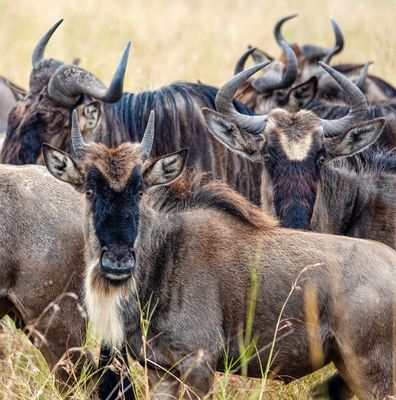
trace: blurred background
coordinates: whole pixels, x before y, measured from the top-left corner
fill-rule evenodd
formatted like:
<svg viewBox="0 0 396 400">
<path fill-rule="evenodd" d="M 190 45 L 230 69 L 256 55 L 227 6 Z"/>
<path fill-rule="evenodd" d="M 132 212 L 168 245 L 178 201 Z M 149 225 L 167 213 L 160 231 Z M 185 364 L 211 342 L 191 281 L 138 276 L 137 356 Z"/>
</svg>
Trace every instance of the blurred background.
<svg viewBox="0 0 396 400">
<path fill-rule="evenodd" d="M 82 59 L 81 65 L 95 73 L 107 84 L 110 80 L 121 53 L 127 42 L 131 39 L 133 47 L 127 72 L 125 90 L 136 91 L 160 86 L 177 80 L 200 81 L 218 86 L 232 75 L 235 62 L 249 44 L 255 45 L 273 56 L 279 57 L 280 51 L 273 37 L 273 27 L 278 19 L 289 14 L 298 13 L 299 17 L 285 24 L 283 33 L 289 42 L 309 43 L 330 47 L 335 43 L 329 19 L 335 17 L 345 35 L 345 45 L 343 52 L 333 59 L 333 63 L 375 61 L 368 71 L 396 84 L 395 61 L 396 31 L 395 27 L 396 11 L 396 0 L 361 0 L 357 1 L 333 0 L 169 0 L 86 0 L 82 1 L 26 0 L 0 0 L 0 74 L 27 89 L 31 65 L 31 52 L 37 40 L 56 21 L 61 18 L 66 19 L 49 43 L 47 55 L 71 62 L 76 56 Z"/>
</svg>

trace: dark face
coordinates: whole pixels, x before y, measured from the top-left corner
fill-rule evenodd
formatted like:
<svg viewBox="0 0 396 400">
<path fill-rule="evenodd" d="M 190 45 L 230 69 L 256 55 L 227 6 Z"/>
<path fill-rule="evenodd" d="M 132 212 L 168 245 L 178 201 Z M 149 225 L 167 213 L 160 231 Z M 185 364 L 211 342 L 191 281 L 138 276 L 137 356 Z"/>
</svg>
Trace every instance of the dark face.
<svg viewBox="0 0 396 400">
<path fill-rule="evenodd" d="M 36 163 L 40 155 L 41 147 L 44 142 L 52 143 L 64 133 L 66 138 L 71 135 L 66 133 L 69 131 L 70 109 L 63 106 L 52 104 L 55 102 L 49 99 L 45 89 L 39 93 L 30 94 L 16 104 L 9 114 L 7 132 L 1 154 L 1 162 L 5 163 L 18 164 Z"/>
<path fill-rule="evenodd" d="M 134 244 L 138 233 L 139 223 L 139 202 L 144 190 L 143 178 L 139 167 L 135 166 L 125 186 L 119 191 L 110 186 L 99 170 L 93 166 L 87 171 L 85 183 L 86 196 L 90 205 L 90 209 L 93 220 L 96 235 L 101 247 L 100 268 L 104 277 L 113 284 L 122 284 L 130 277 L 135 265 L 135 257 Z"/>
<path fill-rule="evenodd" d="M 321 144 L 320 140 L 311 140 L 307 139 L 307 145 L 301 145 L 300 152 L 296 151 L 287 152 L 289 148 L 284 141 L 288 139 L 284 136 L 281 140 L 277 134 L 269 135 L 268 139 L 261 151 L 262 157 L 264 162 L 263 167 L 263 179 L 266 183 L 267 188 L 271 188 L 270 192 L 272 197 L 270 201 L 273 205 L 275 213 L 281 221 L 281 225 L 285 227 L 299 229 L 309 229 L 311 218 L 316 197 L 318 181 L 320 174 L 320 166 L 325 157 L 325 149 Z M 299 146 L 296 142 L 291 139 L 290 146 Z"/>
<path fill-rule="evenodd" d="M 300 229 L 309 229 L 311 218 L 316 197 L 318 182 L 320 174 L 320 167 L 325 159 L 325 149 L 323 141 L 323 132 L 316 116 L 311 117 L 305 113 L 289 114 L 283 111 L 277 111 L 270 114 L 265 134 L 265 141 L 262 147 L 261 152 L 263 162 L 263 190 L 268 189 L 267 199 L 284 227 Z"/>
<path fill-rule="evenodd" d="M 72 152 L 70 137 L 70 126 L 71 112 L 74 107 L 79 111 L 82 132 L 87 135 L 96 128 L 99 119 L 100 111 L 100 103 L 82 95 L 77 104 L 69 107 L 58 103 L 49 97 L 46 86 L 41 91 L 28 94 L 23 100 L 17 102 L 9 114 L 7 131 L 0 157 L 0 162 L 12 164 L 34 164 L 40 162 L 40 158 L 41 148 L 43 143 L 48 143 L 61 149 L 68 152 Z"/>
</svg>

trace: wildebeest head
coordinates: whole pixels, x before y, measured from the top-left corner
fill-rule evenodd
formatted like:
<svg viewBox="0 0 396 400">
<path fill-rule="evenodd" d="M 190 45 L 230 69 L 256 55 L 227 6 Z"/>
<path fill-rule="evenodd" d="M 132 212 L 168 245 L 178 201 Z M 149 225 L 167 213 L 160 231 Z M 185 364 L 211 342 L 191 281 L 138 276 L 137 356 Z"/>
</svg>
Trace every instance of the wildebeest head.
<svg viewBox="0 0 396 400">
<path fill-rule="evenodd" d="M 64 152 L 47 145 L 43 145 L 43 153 L 46 166 L 55 177 L 71 184 L 78 190 L 84 193 L 87 201 L 86 211 L 85 234 L 89 245 L 86 260 L 91 278 L 99 287 L 110 288 L 115 285 L 122 285 L 128 281 L 135 267 L 135 252 L 134 247 L 138 236 L 140 207 L 141 199 L 146 189 L 152 186 L 165 184 L 177 178 L 183 169 L 187 153 L 187 149 L 155 160 L 148 159 L 154 138 L 154 111 L 152 111 L 141 143 L 123 143 L 119 147 L 111 149 L 100 143 L 85 143 L 78 122 L 77 112 L 74 110 L 72 117 L 72 144 L 78 159 L 72 158 Z"/>
<path fill-rule="evenodd" d="M 317 61 L 323 61 L 329 64 L 332 57 L 338 54 L 343 50 L 344 44 L 344 39 L 340 28 L 335 20 L 331 20 L 331 22 L 335 36 L 335 44 L 333 48 L 327 48 L 310 44 L 299 46 L 295 44 L 291 45 L 295 50 L 298 56 L 298 59 L 301 71 L 300 79 L 304 80 L 313 75 L 312 69 L 317 71 Z M 274 30 L 274 35 L 278 44 L 281 46 L 283 41 L 287 43 L 281 32 L 281 29 L 284 23 L 291 19 L 295 18 L 298 14 L 294 14 L 281 18 L 276 24 Z"/>
<path fill-rule="evenodd" d="M 42 142 L 46 142 L 58 147 L 69 149 L 70 116 L 72 109 L 77 109 L 80 119 L 82 132 L 85 138 L 90 139 L 98 128 L 101 122 L 102 109 L 103 103 L 117 102 L 121 97 L 123 92 L 123 82 L 129 53 L 130 43 L 126 48 L 111 83 L 108 88 L 92 73 L 72 64 L 65 64 L 61 61 L 53 58 L 44 59 L 44 52 L 49 40 L 62 21 L 60 19 L 40 40 L 33 51 L 32 60 L 33 66 L 30 77 L 30 87 L 27 96 L 16 104 L 10 112 L 6 137 L 1 157 L 1 162 L 24 163 L 36 163 L 40 154 Z"/>
<path fill-rule="evenodd" d="M 324 63 L 320 64 L 337 82 L 343 89 L 351 107 L 348 115 L 336 120 L 322 120 L 310 111 L 300 111 L 296 113 L 290 113 L 286 110 L 276 109 L 264 116 L 244 116 L 235 111 L 232 102 L 232 97 L 240 83 L 263 67 L 266 63 L 253 67 L 237 75 L 220 89 L 216 99 L 217 112 L 204 108 L 204 114 L 210 130 L 224 145 L 255 162 L 263 163 L 262 176 L 262 203 L 264 208 L 275 213 L 280 219 L 283 226 L 297 228 L 309 228 L 314 205 L 321 166 L 328 160 L 336 157 L 350 155 L 364 149 L 377 139 L 383 128 L 386 119 L 381 118 L 363 123 L 367 103 L 365 97 L 350 80 Z"/>
<path fill-rule="evenodd" d="M 241 56 L 236 65 L 234 72 L 235 75 L 243 71 L 247 59 L 251 54 L 257 64 L 265 62 L 270 63 L 269 67 L 263 75 L 254 79 L 245 82 L 245 84 L 238 88 L 236 96 L 239 100 L 247 105 L 258 114 L 265 114 L 277 107 L 281 107 L 291 111 L 296 111 L 308 105 L 311 100 L 315 97 L 317 84 L 317 80 L 314 76 L 306 82 L 293 86 L 298 74 L 298 63 L 296 55 L 292 48 L 286 42 L 282 42 L 281 45 L 284 51 L 285 57 L 283 60 L 275 60 L 255 48 L 250 48 Z"/>
</svg>

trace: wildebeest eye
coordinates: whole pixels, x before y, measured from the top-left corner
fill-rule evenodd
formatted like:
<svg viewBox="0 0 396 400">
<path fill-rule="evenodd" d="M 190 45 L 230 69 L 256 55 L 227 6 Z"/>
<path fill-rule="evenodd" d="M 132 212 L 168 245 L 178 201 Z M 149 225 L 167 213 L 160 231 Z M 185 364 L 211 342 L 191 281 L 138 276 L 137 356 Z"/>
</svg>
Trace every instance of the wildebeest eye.
<svg viewBox="0 0 396 400">
<path fill-rule="evenodd" d="M 94 192 L 93 189 L 90 189 L 86 190 L 86 195 L 88 199 L 90 199 L 94 196 Z"/>
<path fill-rule="evenodd" d="M 270 154 L 268 153 L 264 153 L 262 157 L 263 157 L 263 161 L 266 162 L 268 162 L 271 158 Z"/>
<path fill-rule="evenodd" d="M 323 165 L 325 163 L 326 159 L 325 155 L 321 154 L 323 155 L 320 155 L 318 159 L 318 163 L 319 165 Z"/>
</svg>

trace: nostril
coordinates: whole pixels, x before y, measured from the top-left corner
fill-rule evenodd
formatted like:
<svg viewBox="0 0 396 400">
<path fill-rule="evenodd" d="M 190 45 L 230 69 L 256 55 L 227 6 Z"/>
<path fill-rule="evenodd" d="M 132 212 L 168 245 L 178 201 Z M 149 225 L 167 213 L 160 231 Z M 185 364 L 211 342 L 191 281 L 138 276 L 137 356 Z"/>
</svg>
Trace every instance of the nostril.
<svg viewBox="0 0 396 400">
<path fill-rule="evenodd" d="M 135 265 L 135 256 L 134 251 L 129 251 L 125 252 L 125 249 L 123 252 L 119 251 L 113 252 L 115 251 L 109 250 L 105 245 L 101 252 L 101 260 L 100 260 L 102 268 L 108 273 L 115 274 L 123 274 L 131 272 Z"/>
</svg>

